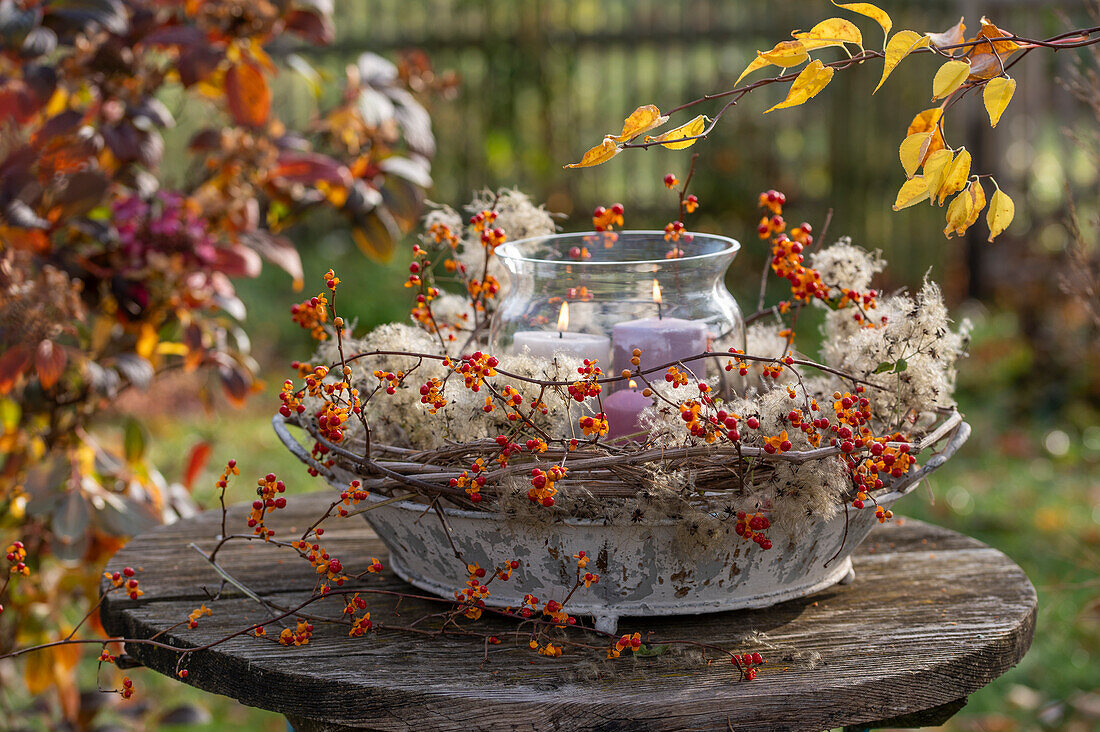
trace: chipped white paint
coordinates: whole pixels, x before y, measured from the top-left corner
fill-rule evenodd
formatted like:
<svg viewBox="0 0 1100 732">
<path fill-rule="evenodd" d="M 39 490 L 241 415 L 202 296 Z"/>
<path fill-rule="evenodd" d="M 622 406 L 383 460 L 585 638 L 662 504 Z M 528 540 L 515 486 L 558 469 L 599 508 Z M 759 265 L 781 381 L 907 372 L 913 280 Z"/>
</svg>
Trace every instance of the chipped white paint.
<svg viewBox="0 0 1100 732">
<path fill-rule="evenodd" d="M 526 592 L 542 601 L 563 599 L 577 578 L 575 554 L 582 549 L 592 558 L 587 569 L 599 575 L 599 582 L 575 593 L 568 604 L 571 614 L 594 616 L 598 629 L 614 633 L 619 617 L 692 614 L 761 607 L 807 595 L 851 578 L 851 554 L 877 523 L 872 509 L 842 511 L 829 520 L 817 522 L 793 541 L 778 541 L 779 531 L 772 530 L 773 549 L 766 551 L 736 535 L 732 521 L 726 523 L 726 537 L 699 542 L 681 523 L 670 520 L 617 524 L 575 519 L 543 523 L 515 521 L 494 513 L 443 508 L 446 524 L 422 503 L 403 501 L 381 505 L 363 514 L 391 552 L 389 563 L 396 574 L 418 588 L 447 597 L 465 586 L 468 576 L 465 563 L 476 563 L 488 571 L 513 558 L 521 563 L 509 582 L 494 581 L 487 605 L 519 607 Z M 888 508 L 946 461 L 966 441 L 971 428 L 956 415 L 946 447 L 876 498 L 879 504 Z M 341 490 L 358 475 L 338 467 L 323 472 L 331 485 Z M 290 436 L 280 419 L 275 420 L 276 431 L 294 453 L 308 462 L 309 456 Z M 383 503 L 387 498 L 373 495 L 368 501 Z"/>
</svg>

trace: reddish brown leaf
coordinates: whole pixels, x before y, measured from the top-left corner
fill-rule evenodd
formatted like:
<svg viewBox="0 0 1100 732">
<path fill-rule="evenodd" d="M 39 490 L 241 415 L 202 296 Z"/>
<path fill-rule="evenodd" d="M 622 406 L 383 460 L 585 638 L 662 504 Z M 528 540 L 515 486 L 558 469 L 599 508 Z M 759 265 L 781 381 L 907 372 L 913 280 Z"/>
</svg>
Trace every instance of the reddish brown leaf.
<svg viewBox="0 0 1100 732">
<path fill-rule="evenodd" d="M 186 372 L 193 372 L 201 365 L 205 357 L 205 349 L 203 343 L 202 329 L 197 323 L 191 322 L 184 331 L 183 342 L 188 350 L 184 362 L 184 368 Z"/>
<path fill-rule="evenodd" d="M 194 26 L 178 25 L 164 25 L 153 30 L 141 39 L 141 43 L 166 47 L 175 46 L 190 46 L 202 43 L 207 39 L 201 30 Z"/>
<path fill-rule="evenodd" d="M 0 356 L 0 395 L 9 393 L 20 376 L 30 364 L 31 352 L 25 345 L 16 345 Z"/>
<path fill-rule="evenodd" d="M 295 151 L 285 151 L 280 153 L 275 167 L 271 173 L 271 178 L 293 183 L 315 184 L 319 182 L 326 182 L 334 185 L 351 186 L 351 176 L 347 166 L 328 156 L 318 153 Z"/>
<path fill-rule="evenodd" d="M 238 407 L 243 405 L 252 388 L 252 376 L 242 368 L 235 366 L 221 366 L 218 372 L 225 392 L 231 404 Z"/>
<path fill-rule="evenodd" d="M 182 482 L 183 486 L 190 492 L 193 488 L 194 482 L 210 458 L 212 451 L 212 447 L 210 443 L 203 441 L 194 445 L 190 451 L 187 459 Z"/>
<path fill-rule="evenodd" d="M 262 261 L 259 255 L 252 250 L 242 246 L 236 245 L 229 247 L 221 247 L 217 249 L 216 258 L 214 268 L 230 277 L 244 277 L 253 278 L 259 276 L 262 269 Z"/>
<path fill-rule="evenodd" d="M 217 49 L 204 45 L 198 45 L 181 49 L 177 66 L 182 84 L 187 87 L 205 79 L 215 71 L 224 54 Z"/>
<path fill-rule="evenodd" d="M 67 355 L 62 347 L 58 346 L 48 339 L 44 339 L 38 344 L 35 354 L 35 366 L 40 383 L 45 388 L 50 388 L 58 381 L 64 370 L 67 360 Z"/>
<path fill-rule="evenodd" d="M 240 240 L 259 254 L 265 259 L 275 264 L 292 276 L 295 290 L 301 289 L 304 277 L 303 268 L 300 256 L 292 242 L 284 237 L 272 234 L 261 229 L 240 234 Z"/>
<path fill-rule="evenodd" d="M 334 28 L 331 18 L 309 10 L 292 10 L 285 19 L 287 29 L 294 32 L 315 45 L 326 45 L 332 42 L 334 35 Z"/>
<path fill-rule="evenodd" d="M 13 80 L 0 88 L 0 120 L 12 119 L 19 124 L 25 124 L 37 111 L 42 104 L 33 95 L 28 92 L 24 83 L 18 80 Z"/>
<path fill-rule="evenodd" d="M 267 122 L 271 104 L 271 93 L 260 67 L 251 61 L 241 61 L 230 67 L 226 74 L 225 85 L 229 110 L 236 123 L 244 126 L 259 127 Z"/>
</svg>

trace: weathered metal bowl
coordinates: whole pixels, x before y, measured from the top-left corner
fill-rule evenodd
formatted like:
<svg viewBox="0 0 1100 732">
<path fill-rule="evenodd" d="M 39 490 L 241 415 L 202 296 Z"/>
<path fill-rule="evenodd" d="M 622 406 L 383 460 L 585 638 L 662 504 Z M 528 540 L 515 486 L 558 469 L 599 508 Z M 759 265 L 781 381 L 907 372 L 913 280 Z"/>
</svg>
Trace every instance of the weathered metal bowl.
<svg viewBox="0 0 1100 732">
<path fill-rule="evenodd" d="M 728 541 L 710 542 L 705 548 L 672 519 L 610 525 L 601 521 L 569 519 L 553 523 L 521 522 L 495 513 L 443 508 L 444 521 L 425 511 L 425 504 L 373 496 L 367 501 L 377 504 L 363 514 L 390 551 L 389 566 L 404 580 L 421 589 L 449 598 L 468 581 L 466 561 L 489 569 L 514 558 L 521 562 L 511 581 L 494 583 L 487 605 L 519 607 L 526 592 L 542 600 L 562 600 L 576 580 L 576 561 L 572 556 L 582 549 L 593 558 L 588 568 L 599 575 L 599 582 L 574 594 L 568 605 L 571 614 L 592 616 L 598 629 L 614 633 L 619 617 L 691 614 L 764 607 L 813 593 L 853 577 L 850 555 L 877 523 L 872 510 L 848 511 L 815 523 L 795 541 L 777 543 L 767 552 L 730 531 Z M 950 428 L 944 448 L 876 497 L 878 504 L 889 507 L 950 458 L 969 436 L 970 428 L 957 413 L 944 426 Z M 281 416 L 272 421 L 280 438 L 297 457 L 317 469 L 307 451 L 290 435 Z M 342 490 L 358 475 L 338 467 L 320 471 L 334 488 Z M 458 550 L 466 562 L 455 558 Z"/>
</svg>

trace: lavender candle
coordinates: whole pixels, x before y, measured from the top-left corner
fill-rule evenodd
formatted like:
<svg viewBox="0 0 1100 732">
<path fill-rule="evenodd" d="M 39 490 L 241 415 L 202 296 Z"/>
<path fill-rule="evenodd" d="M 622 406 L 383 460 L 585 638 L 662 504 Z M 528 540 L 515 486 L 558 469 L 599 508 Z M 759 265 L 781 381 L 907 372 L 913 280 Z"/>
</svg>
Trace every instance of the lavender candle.
<svg viewBox="0 0 1100 732">
<path fill-rule="evenodd" d="M 637 433 L 642 429 L 639 418 L 642 411 L 653 404 L 652 398 L 643 396 L 634 380 L 629 380 L 629 388 L 619 390 L 609 395 L 602 401 L 604 412 L 607 418 L 609 431 L 607 437 L 612 439 Z"/>
<path fill-rule="evenodd" d="M 660 287 L 654 280 L 654 301 L 657 308 L 657 316 L 619 323 L 613 326 L 612 337 L 613 353 L 612 358 L 613 372 L 617 373 L 625 369 L 632 370 L 636 368 L 631 363 L 633 349 L 641 349 L 640 365 L 643 370 L 655 367 L 704 352 L 708 349 L 709 329 L 704 322 L 662 316 Z M 706 375 L 706 359 L 695 359 L 684 363 L 700 381 Z M 646 379 L 660 378 L 660 374 L 651 374 Z"/>
</svg>

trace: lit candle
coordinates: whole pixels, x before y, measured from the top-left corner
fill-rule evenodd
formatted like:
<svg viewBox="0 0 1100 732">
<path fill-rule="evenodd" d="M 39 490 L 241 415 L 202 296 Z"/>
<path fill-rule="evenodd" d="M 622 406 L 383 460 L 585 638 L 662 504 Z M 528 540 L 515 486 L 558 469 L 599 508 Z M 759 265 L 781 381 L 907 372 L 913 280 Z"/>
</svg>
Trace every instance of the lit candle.
<svg viewBox="0 0 1100 732">
<path fill-rule="evenodd" d="M 652 398 L 644 396 L 637 388 L 637 383 L 631 378 L 629 388 L 617 390 L 602 400 L 604 412 L 607 418 L 609 431 L 607 437 L 611 439 L 640 432 L 642 428 L 639 418 L 642 411 L 653 404 Z"/>
<path fill-rule="evenodd" d="M 657 317 L 645 318 L 616 324 L 612 330 L 613 352 L 613 374 L 625 369 L 633 371 L 636 367 L 631 363 L 634 349 L 641 349 L 641 368 L 645 370 L 704 352 L 708 345 L 708 326 L 703 322 L 663 316 L 661 291 L 658 282 L 653 280 L 653 300 L 657 307 Z M 706 359 L 695 359 L 684 363 L 700 381 L 706 375 Z M 647 374 L 647 379 L 661 378 L 661 374 Z"/>
<path fill-rule="evenodd" d="M 568 302 L 563 302 L 560 310 L 556 331 L 520 331 L 514 334 L 513 352 L 519 354 L 527 352 L 531 355 L 552 359 L 556 353 L 598 360 L 605 372 L 609 362 L 610 340 L 605 336 L 586 333 L 568 332 L 569 310 Z"/>
</svg>

